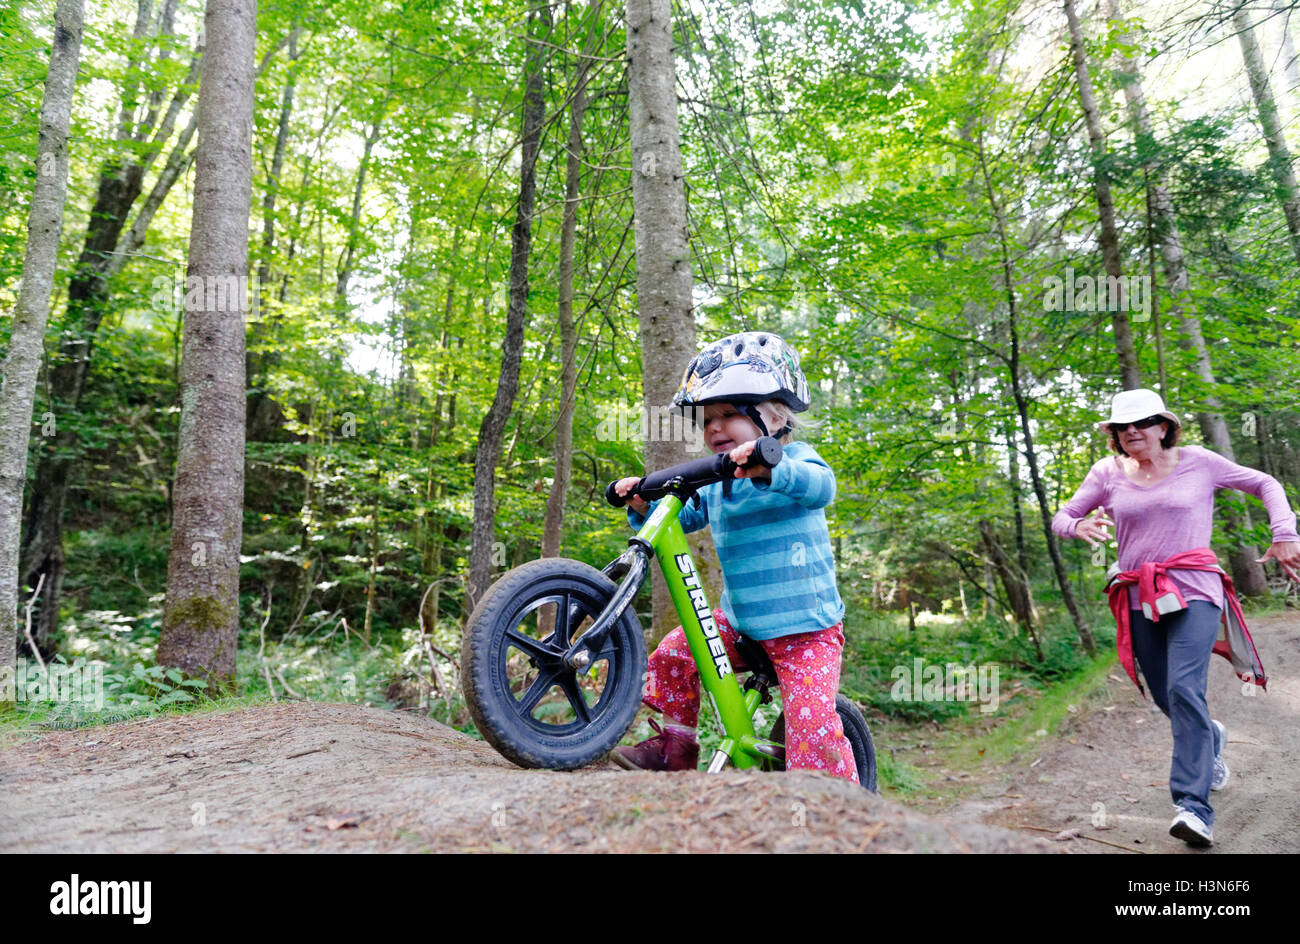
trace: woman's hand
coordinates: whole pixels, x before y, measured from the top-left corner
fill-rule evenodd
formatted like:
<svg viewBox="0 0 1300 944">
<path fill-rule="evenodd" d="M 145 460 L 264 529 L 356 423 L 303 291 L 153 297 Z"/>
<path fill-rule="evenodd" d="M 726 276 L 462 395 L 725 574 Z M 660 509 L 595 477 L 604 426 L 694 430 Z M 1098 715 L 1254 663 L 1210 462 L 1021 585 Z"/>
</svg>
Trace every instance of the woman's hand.
<svg viewBox="0 0 1300 944">
<path fill-rule="evenodd" d="M 1093 547 L 1109 542 L 1112 537 L 1107 529 L 1114 526 L 1114 522 L 1107 518 L 1104 511 L 1098 511 L 1095 516 L 1086 518 L 1079 522 L 1076 529 L 1076 537 L 1086 540 Z"/>
<path fill-rule="evenodd" d="M 756 465 L 747 469 L 739 468 L 740 465 L 748 460 L 756 447 L 756 441 L 752 440 L 732 449 L 728 457 L 738 466 L 735 472 L 735 478 L 759 478 L 770 481 L 770 469 L 761 465 Z"/>
<path fill-rule="evenodd" d="M 621 496 L 627 497 L 629 491 L 635 487 L 640 480 L 638 477 L 626 477 L 618 481 L 615 485 L 615 492 Z M 644 499 L 638 496 L 630 496 L 628 500 L 628 505 L 641 515 L 645 515 L 649 512 L 650 506 Z"/>
<path fill-rule="evenodd" d="M 1300 583 L 1300 575 L 1297 575 L 1297 569 L 1300 569 L 1300 542 L 1274 542 L 1257 562 L 1262 563 L 1270 559 L 1277 560 L 1284 572 L 1294 580 Z"/>
</svg>

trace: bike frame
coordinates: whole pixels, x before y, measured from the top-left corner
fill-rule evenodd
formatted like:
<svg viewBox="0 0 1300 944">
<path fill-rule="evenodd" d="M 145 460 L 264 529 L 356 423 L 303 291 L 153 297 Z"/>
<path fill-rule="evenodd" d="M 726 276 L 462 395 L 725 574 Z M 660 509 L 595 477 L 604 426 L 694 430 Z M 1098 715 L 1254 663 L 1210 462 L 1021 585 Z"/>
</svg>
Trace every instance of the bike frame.
<svg viewBox="0 0 1300 944">
<path fill-rule="evenodd" d="M 717 629 L 712 610 L 694 564 L 679 517 L 684 501 L 672 492 L 662 499 L 630 543 L 629 553 L 647 556 L 651 553 L 657 558 L 699 673 L 701 685 L 711 699 L 725 735 L 707 769 L 717 773 L 730 761 L 738 768 L 773 767 L 773 761 L 784 758 L 784 746 L 757 737 L 752 720 L 763 695 L 756 689 L 742 691 Z M 569 652 L 585 651 L 590 637 L 616 621 L 648 574 L 648 566 L 632 567 L 605 611 Z M 626 553 L 611 568 L 629 561 Z"/>
</svg>

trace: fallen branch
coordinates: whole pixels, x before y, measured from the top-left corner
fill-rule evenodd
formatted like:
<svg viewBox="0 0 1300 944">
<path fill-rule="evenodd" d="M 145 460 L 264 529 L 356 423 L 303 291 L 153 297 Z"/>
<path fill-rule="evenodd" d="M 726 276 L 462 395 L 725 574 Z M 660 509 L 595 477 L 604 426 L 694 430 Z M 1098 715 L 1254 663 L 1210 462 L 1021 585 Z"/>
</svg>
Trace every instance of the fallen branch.
<svg viewBox="0 0 1300 944">
<path fill-rule="evenodd" d="M 287 682 L 284 678 L 279 668 L 274 669 L 275 675 L 288 694 L 300 700 L 306 700 L 303 696 L 295 691 Z"/>
<path fill-rule="evenodd" d="M 458 662 L 432 642 L 432 637 L 425 623 L 424 611 L 425 601 L 430 593 L 442 580 L 430 584 L 422 596 L 418 611 L 418 616 L 421 633 L 421 639 L 424 649 L 422 656 L 427 653 L 429 660 L 432 677 L 439 694 L 446 703 L 450 701 L 444 682 L 434 657 L 435 653 L 445 659 L 452 665 L 458 667 Z"/>
<path fill-rule="evenodd" d="M 271 591 L 268 586 L 268 601 L 265 616 L 259 628 L 259 636 L 260 640 L 258 658 L 262 666 L 266 682 L 273 701 L 278 703 L 278 698 L 264 654 L 265 644 L 265 629 L 269 622 L 272 610 L 271 603 Z"/>
<path fill-rule="evenodd" d="M 1088 839 L 1095 842 L 1123 850 L 1139 854 L 1151 854 L 1145 850 L 1136 849 L 1106 840 L 1093 837 L 1082 833 L 1076 838 Z M 1026 829 L 1059 834 L 1060 830 L 1033 826 L 1026 824 L 1017 824 L 1016 828 Z"/>
<path fill-rule="evenodd" d="M 34 640 L 31 629 L 32 615 L 32 606 L 39 595 L 46 577 L 46 573 L 41 573 L 37 585 L 25 606 L 25 635 L 28 643 L 42 672 L 46 670 L 46 665 Z"/>
</svg>

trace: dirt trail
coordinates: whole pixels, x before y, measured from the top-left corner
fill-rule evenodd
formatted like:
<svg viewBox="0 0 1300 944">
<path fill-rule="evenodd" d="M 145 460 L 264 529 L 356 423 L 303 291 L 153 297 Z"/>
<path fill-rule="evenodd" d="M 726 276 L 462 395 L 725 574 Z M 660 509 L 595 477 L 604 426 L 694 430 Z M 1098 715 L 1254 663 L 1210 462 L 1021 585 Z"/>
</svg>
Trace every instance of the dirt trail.
<svg viewBox="0 0 1300 944">
<path fill-rule="evenodd" d="M 1167 784 L 1171 738 L 1165 718 L 1116 669 L 1104 700 L 1080 707 L 1053 738 L 1020 762 L 994 769 L 968 798 L 937 816 L 928 816 L 817 773 L 640 774 L 598 767 L 572 773 L 519 770 L 483 744 L 427 718 L 353 705 L 296 702 L 226 713 L 206 713 L 63 731 L 0 750 L 0 852 L 599 851 L 831 851 L 1124 852 L 1085 838 L 1057 844 L 1044 839 L 1063 829 L 1147 852 L 1190 852 L 1189 847 L 1166 834 L 1172 811 Z M 1214 795 L 1216 852 L 1300 852 L 1300 796 L 1294 788 L 1300 750 L 1300 618 L 1290 614 L 1256 619 L 1252 629 L 1271 679 L 1268 693 L 1247 698 L 1225 659 L 1213 658 L 1210 677 L 1211 712 L 1228 726 L 1229 788 Z"/>
<path fill-rule="evenodd" d="M 1045 836 L 1067 829 L 1079 829 L 1082 835 L 1148 852 L 1200 853 L 1167 833 L 1174 812 L 1168 784 L 1173 739 L 1168 722 L 1149 699 L 1144 700 L 1122 669 L 1116 668 L 1107 680 L 1108 698 L 1069 717 L 1053 740 L 1018 763 L 995 769 L 973 796 L 944 811 L 947 816 L 1015 828 L 1038 827 Z M 1293 613 L 1254 618 L 1249 625 L 1270 680 L 1267 692 L 1248 698 L 1226 659 L 1215 656 L 1211 659 L 1208 694 L 1211 715 L 1226 724 L 1229 739 L 1224 757 L 1232 773 L 1227 787 L 1209 798 L 1215 812 L 1213 852 L 1300 852 L 1300 794 L 1296 790 L 1296 771 L 1300 756 L 1300 618 Z M 1083 838 L 1067 843 L 1072 852 L 1129 854 L 1122 850 Z"/>
<path fill-rule="evenodd" d="M 1004 829 L 923 816 L 821 773 L 762 774 L 733 771 L 722 775 L 629 773 L 605 767 L 570 773 L 520 770 L 502 759 L 493 749 L 427 718 L 353 705 L 292 703 L 226 713 L 208 713 L 57 732 L 0 751 L 0 852 L 52 852 L 557 851 L 1004 852 L 1061 851 L 1060 845 Z"/>
</svg>

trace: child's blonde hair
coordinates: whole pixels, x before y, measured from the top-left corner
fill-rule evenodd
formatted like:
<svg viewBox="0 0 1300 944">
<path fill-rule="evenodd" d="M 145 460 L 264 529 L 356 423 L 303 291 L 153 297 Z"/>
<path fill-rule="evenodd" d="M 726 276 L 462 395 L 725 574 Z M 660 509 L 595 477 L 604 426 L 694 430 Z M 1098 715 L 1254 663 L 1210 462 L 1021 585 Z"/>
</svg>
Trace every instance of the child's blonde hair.
<svg viewBox="0 0 1300 944">
<path fill-rule="evenodd" d="M 758 405 L 778 420 L 777 424 L 768 431 L 774 433 L 788 425 L 792 429 L 778 439 L 782 442 L 790 442 L 794 434 L 803 431 L 814 432 L 821 426 L 820 422 L 811 419 L 806 414 L 802 415 L 796 413 L 785 404 L 777 400 L 767 400 Z"/>
</svg>

